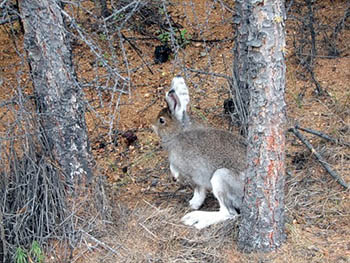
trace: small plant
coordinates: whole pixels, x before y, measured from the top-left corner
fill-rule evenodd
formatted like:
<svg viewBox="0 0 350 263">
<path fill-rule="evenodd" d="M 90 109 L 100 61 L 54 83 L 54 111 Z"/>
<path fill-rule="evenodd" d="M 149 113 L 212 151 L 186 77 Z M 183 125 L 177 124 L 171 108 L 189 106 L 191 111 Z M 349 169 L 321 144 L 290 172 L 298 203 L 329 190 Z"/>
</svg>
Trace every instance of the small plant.
<svg viewBox="0 0 350 263">
<path fill-rule="evenodd" d="M 293 95 L 298 108 L 301 109 L 303 106 L 303 97 L 299 95 L 295 94 L 296 95 Z"/>
<path fill-rule="evenodd" d="M 190 40 L 189 40 L 191 37 L 188 33 L 186 29 L 182 29 L 181 31 L 180 29 L 180 36 L 179 41 L 181 44 L 181 46 L 185 46 L 189 44 L 190 42 Z"/>
<path fill-rule="evenodd" d="M 27 253 L 20 247 L 19 246 L 16 250 L 15 257 L 15 262 L 18 263 L 26 263 L 28 262 L 27 257 L 28 259 Z"/>
<path fill-rule="evenodd" d="M 182 29 L 175 32 L 175 39 L 178 44 L 182 47 L 183 47 L 187 46 L 190 42 L 191 35 L 189 35 L 187 30 L 186 29 Z M 171 38 L 171 32 L 167 31 L 163 32 L 158 35 L 158 39 L 164 44 L 168 44 Z"/>
<path fill-rule="evenodd" d="M 98 61 L 97 64 L 99 67 L 103 67 L 106 63 L 107 65 L 107 59 L 108 61 L 111 57 L 110 54 L 106 53 L 103 53 L 101 60 Z"/>
<path fill-rule="evenodd" d="M 39 243 L 37 241 L 33 241 L 31 248 L 30 248 L 29 252 L 25 251 L 23 248 L 19 247 L 16 249 L 15 258 L 15 262 L 18 263 L 27 263 L 31 262 L 36 263 L 43 263 L 44 261 L 44 255 L 41 248 L 40 247 Z"/>
<path fill-rule="evenodd" d="M 31 248 L 29 253 L 32 258 L 33 261 L 37 263 L 43 263 L 44 261 L 44 255 L 42 249 L 40 247 L 39 243 L 37 241 L 33 241 Z"/>
<path fill-rule="evenodd" d="M 158 39 L 164 44 L 167 44 L 169 42 L 170 38 L 170 32 L 167 31 L 158 35 Z"/>
<path fill-rule="evenodd" d="M 166 11 L 164 8 L 159 8 L 158 11 L 160 15 L 165 15 Z"/>
<path fill-rule="evenodd" d="M 113 18 L 115 21 L 118 21 L 125 18 L 125 14 L 123 13 L 118 13 L 120 14 L 115 14 Z"/>
<path fill-rule="evenodd" d="M 99 36 L 100 40 L 104 41 L 107 40 L 107 37 L 105 33 L 100 33 Z"/>
<path fill-rule="evenodd" d="M 106 53 L 105 53 L 104 52 L 103 57 L 105 60 L 111 59 L 109 58 L 111 57 L 110 54 Z"/>
<path fill-rule="evenodd" d="M 109 166 L 112 170 L 113 172 L 117 172 L 119 170 L 119 166 L 116 164 L 114 159 L 112 160 L 107 161 L 109 162 Z"/>
</svg>

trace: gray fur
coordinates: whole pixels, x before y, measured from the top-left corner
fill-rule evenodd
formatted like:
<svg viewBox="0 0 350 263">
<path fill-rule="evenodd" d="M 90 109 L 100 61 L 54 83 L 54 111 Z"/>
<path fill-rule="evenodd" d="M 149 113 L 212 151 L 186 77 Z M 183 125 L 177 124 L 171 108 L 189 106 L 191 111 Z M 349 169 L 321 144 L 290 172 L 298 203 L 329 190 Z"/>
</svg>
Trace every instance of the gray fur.
<svg viewBox="0 0 350 263">
<path fill-rule="evenodd" d="M 184 130 L 173 136 L 173 133 L 169 138 L 167 135 L 163 135 L 162 140 L 162 144 L 169 154 L 169 161 L 182 176 L 189 178 L 196 184 L 204 186 L 209 189 L 211 189 L 210 182 L 211 178 L 216 170 L 222 168 L 226 168 L 232 171 L 233 174 L 238 176 L 245 168 L 245 145 L 241 138 L 237 138 L 230 133 L 225 131 L 207 128 L 194 128 L 192 129 Z"/>
</svg>

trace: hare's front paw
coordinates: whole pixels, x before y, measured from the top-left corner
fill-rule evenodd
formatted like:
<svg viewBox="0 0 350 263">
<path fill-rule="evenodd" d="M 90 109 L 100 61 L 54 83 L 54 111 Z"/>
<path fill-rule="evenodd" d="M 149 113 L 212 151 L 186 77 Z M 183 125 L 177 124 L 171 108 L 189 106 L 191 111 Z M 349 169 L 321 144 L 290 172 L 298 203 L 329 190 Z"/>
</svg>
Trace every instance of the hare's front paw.
<svg viewBox="0 0 350 263">
<path fill-rule="evenodd" d="M 203 202 L 203 201 L 200 200 L 194 196 L 189 202 L 189 204 L 190 208 L 194 210 L 198 210 L 201 206 Z"/>
<path fill-rule="evenodd" d="M 172 175 L 175 180 L 178 180 L 179 176 L 179 173 L 177 169 L 171 164 L 170 165 L 170 170 Z"/>
<path fill-rule="evenodd" d="M 194 210 L 196 210 L 200 208 L 204 201 L 206 197 L 206 192 L 205 188 L 197 186 L 194 190 L 194 194 L 192 198 L 189 202 L 190 208 Z"/>
<path fill-rule="evenodd" d="M 186 225 L 195 227 L 198 229 L 202 229 L 209 226 L 226 220 L 235 217 L 235 215 L 231 215 L 227 213 L 221 211 L 215 212 L 196 211 L 186 214 L 180 221 Z"/>
</svg>

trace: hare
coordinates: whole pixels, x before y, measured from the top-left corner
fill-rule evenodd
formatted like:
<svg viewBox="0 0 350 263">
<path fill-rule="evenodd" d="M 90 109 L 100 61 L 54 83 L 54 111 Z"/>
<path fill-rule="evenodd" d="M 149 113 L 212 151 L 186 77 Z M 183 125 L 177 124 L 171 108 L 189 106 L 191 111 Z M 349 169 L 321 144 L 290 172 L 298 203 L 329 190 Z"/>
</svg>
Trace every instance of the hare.
<svg viewBox="0 0 350 263">
<path fill-rule="evenodd" d="M 160 137 L 162 146 L 167 150 L 170 164 L 170 170 L 172 175 L 177 179 L 182 179 L 190 184 L 194 189 L 193 197 L 189 202 L 190 208 L 195 210 L 199 209 L 205 200 L 207 191 L 212 191 L 214 195 L 219 202 L 220 210 L 216 212 L 194 211 L 186 214 L 181 220 L 185 225 L 193 226 L 199 229 L 236 217 L 241 206 L 244 192 L 244 184 L 246 164 L 246 145 L 244 139 L 231 133 L 226 131 L 193 124 L 187 112 L 186 108 L 189 101 L 189 95 L 187 87 L 182 77 L 175 77 L 172 81 L 171 89 L 166 94 L 167 108 L 162 109 L 159 113 L 152 126 L 156 134 Z"/>
</svg>

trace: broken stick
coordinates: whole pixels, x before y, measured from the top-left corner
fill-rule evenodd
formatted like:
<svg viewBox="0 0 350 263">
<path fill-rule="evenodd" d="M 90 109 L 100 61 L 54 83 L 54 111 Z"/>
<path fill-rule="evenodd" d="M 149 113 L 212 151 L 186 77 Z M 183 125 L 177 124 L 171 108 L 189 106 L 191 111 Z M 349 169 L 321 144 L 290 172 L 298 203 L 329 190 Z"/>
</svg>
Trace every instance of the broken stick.
<svg viewBox="0 0 350 263">
<path fill-rule="evenodd" d="M 296 124 L 295 128 L 309 133 L 320 137 L 326 140 L 330 141 L 339 145 L 350 146 L 350 143 L 342 141 L 342 140 L 337 139 L 333 138 L 330 136 L 319 131 L 314 130 L 307 128 L 303 128 L 297 125 Z"/>
<path fill-rule="evenodd" d="M 314 148 L 311 144 L 297 129 L 298 128 L 290 128 L 288 131 L 293 133 L 310 151 L 314 154 L 317 159 L 329 174 L 342 186 L 346 189 L 350 189 L 349 185 L 337 174 L 337 172 L 332 170 L 332 169 L 329 165 L 323 158 Z"/>
</svg>

